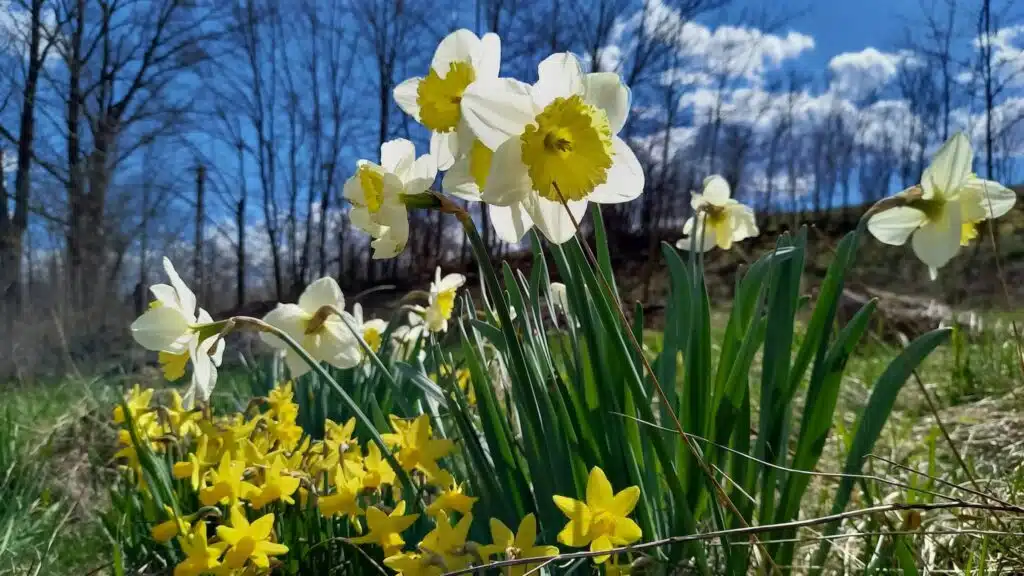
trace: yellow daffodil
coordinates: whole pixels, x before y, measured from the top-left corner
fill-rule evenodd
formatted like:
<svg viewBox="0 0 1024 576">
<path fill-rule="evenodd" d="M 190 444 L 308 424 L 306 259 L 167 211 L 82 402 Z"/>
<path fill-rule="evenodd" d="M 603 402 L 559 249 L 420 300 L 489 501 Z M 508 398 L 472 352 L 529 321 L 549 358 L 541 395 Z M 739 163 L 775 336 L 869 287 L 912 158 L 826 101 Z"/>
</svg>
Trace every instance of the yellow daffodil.
<svg viewBox="0 0 1024 576">
<path fill-rule="evenodd" d="M 150 405 L 154 391 L 153 389 L 142 389 L 139 384 L 135 384 L 127 396 L 125 404 L 127 405 L 130 414 L 134 419 L 138 420 L 138 416 L 148 409 Z M 113 411 L 113 421 L 117 424 L 123 424 L 127 421 L 122 404 L 118 404 Z"/>
<path fill-rule="evenodd" d="M 269 406 L 268 414 L 273 417 L 280 417 L 284 414 L 293 412 L 293 409 L 297 414 L 297 407 L 293 400 L 294 397 L 293 384 L 290 380 L 276 386 L 268 392 L 267 403 Z"/>
<path fill-rule="evenodd" d="M 188 535 L 191 529 L 190 523 L 184 518 L 176 514 L 171 507 L 164 505 L 164 510 L 168 519 L 156 525 L 151 528 L 151 535 L 154 540 L 161 543 L 165 543 L 170 541 L 180 535 Z"/>
<path fill-rule="evenodd" d="M 230 512 L 230 526 L 220 525 L 217 529 L 217 535 L 228 547 L 223 560 L 224 567 L 230 569 L 240 569 L 249 561 L 258 568 L 264 569 L 270 567 L 269 557 L 282 555 L 288 552 L 288 546 L 270 541 L 274 523 L 274 514 L 267 514 L 259 518 L 250 524 L 241 508 L 233 505 Z"/>
<path fill-rule="evenodd" d="M 471 383 L 471 374 L 469 370 L 465 368 L 459 368 L 455 370 L 455 383 L 466 396 L 468 402 L 471 406 L 476 404 L 476 397 L 475 390 Z M 451 367 L 446 364 L 441 364 L 439 371 L 441 377 L 447 377 L 451 375 Z M 437 380 L 438 376 L 434 374 L 434 379 Z"/>
<path fill-rule="evenodd" d="M 392 555 L 384 559 L 384 565 L 395 571 L 397 574 L 405 576 L 440 576 L 444 573 L 446 568 L 436 555 L 413 552 L 405 552 Z"/>
<path fill-rule="evenodd" d="M 457 570 L 467 567 L 472 559 L 466 549 L 467 539 L 472 520 L 472 515 L 464 515 L 454 527 L 450 524 L 448 515 L 442 511 L 438 513 L 435 519 L 435 528 L 425 535 L 419 546 L 421 550 L 428 551 L 441 557 L 447 570 Z"/>
<path fill-rule="evenodd" d="M 216 382 L 218 368 L 221 362 L 225 344 L 216 331 L 202 330 L 214 322 L 208 312 L 198 307 L 195 295 L 180 278 L 169 259 L 165 257 L 162 262 L 171 285 L 157 284 L 150 288 L 156 298 L 148 310 L 131 324 L 132 337 L 144 348 L 176 356 L 175 362 L 181 362 L 181 356 L 187 354 L 192 363 L 193 369 L 192 383 L 186 395 L 186 402 L 190 407 L 195 400 L 206 402 Z"/>
<path fill-rule="evenodd" d="M 614 494 L 610 483 L 601 467 L 593 467 L 590 473 L 586 489 L 586 502 L 558 495 L 553 496 L 554 503 L 570 519 L 558 536 L 558 541 L 567 546 L 576 547 L 590 546 L 590 550 L 595 552 L 633 543 L 642 538 L 642 531 L 636 523 L 627 517 L 632 511 L 641 495 L 638 487 L 632 486 Z M 601 563 L 608 559 L 608 555 L 594 556 L 594 562 Z"/>
<path fill-rule="evenodd" d="M 361 477 L 363 488 L 371 490 L 376 490 L 382 486 L 394 484 L 396 477 L 395 472 L 390 465 L 383 457 L 380 450 L 376 444 L 372 441 L 367 443 L 366 454 L 363 463 L 365 472 Z"/>
<path fill-rule="evenodd" d="M 189 479 L 192 489 L 198 491 L 200 488 L 200 480 L 205 470 L 211 465 L 207 460 L 207 455 L 209 440 L 207 436 L 201 436 L 198 441 L 196 450 L 187 454 L 187 461 L 177 462 L 172 466 L 172 475 L 178 479 Z"/>
<path fill-rule="evenodd" d="M 923 172 L 920 185 L 909 189 L 896 196 L 904 201 L 871 216 L 867 224 L 868 229 L 880 242 L 891 245 L 902 245 L 911 238 L 913 252 L 928 266 L 931 279 L 937 278 L 938 270 L 954 257 L 962 245 L 968 244 L 976 235 L 976 225 L 983 220 L 997 218 L 1007 213 L 1015 203 L 1017 194 L 997 183 L 978 178 L 971 173 L 973 153 L 969 139 L 964 133 L 959 132 L 951 137 L 936 154 L 931 163 Z"/>
<path fill-rule="evenodd" d="M 601 203 L 619 203 L 632 200 L 642 193 L 644 186 L 643 170 L 634 153 L 617 135 L 625 123 L 629 109 L 630 93 L 616 73 L 584 73 L 577 58 L 569 53 L 558 53 L 547 58 L 538 67 L 539 79 L 533 86 L 508 78 L 479 80 L 467 88 L 462 101 L 463 114 L 472 130 L 485 146 L 494 152 L 481 199 L 489 204 L 507 207 L 508 211 L 495 226 L 504 239 L 518 241 L 535 224 L 550 241 L 561 244 L 573 236 L 575 228 L 563 202 L 577 221 L 581 220 L 590 201 Z"/>
<path fill-rule="evenodd" d="M 419 516 L 418 514 L 405 515 L 406 505 L 404 500 L 398 502 L 393 511 L 389 514 L 374 506 L 367 508 L 366 512 L 367 534 L 349 540 L 357 544 L 375 544 L 383 548 L 386 557 L 400 550 L 406 541 L 400 536 L 402 532 L 409 528 Z"/>
<path fill-rule="evenodd" d="M 171 401 L 167 409 L 168 420 L 172 430 L 178 437 L 193 436 L 200 434 L 200 429 L 197 423 L 202 417 L 202 413 L 197 410 L 191 410 L 186 408 L 182 398 L 177 391 L 171 390 Z"/>
<path fill-rule="evenodd" d="M 426 509 L 427 515 L 436 516 L 445 511 L 455 511 L 465 515 L 469 514 L 473 505 L 478 499 L 465 494 L 464 489 L 464 484 L 459 484 L 453 481 L 449 484 L 448 488 L 439 495 Z"/>
<path fill-rule="evenodd" d="M 181 548 L 186 557 L 184 561 L 175 566 L 173 576 L 197 576 L 211 572 L 220 566 L 218 559 L 223 551 L 224 547 L 216 544 L 211 546 L 208 542 L 206 524 L 200 520 L 188 535 L 178 539 Z"/>
<path fill-rule="evenodd" d="M 453 449 L 454 445 L 450 439 L 432 439 L 432 431 L 428 415 L 422 414 L 412 422 L 408 423 L 393 415 L 389 418 L 396 433 L 381 434 L 384 441 L 388 446 L 399 448 L 396 459 L 403 468 L 408 471 L 416 469 L 424 473 L 429 480 L 435 481 L 441 477 L 441 471 L 436 461 L 445 456 Z"/>
<path fill-rule="evenodd" d="M 703 240 L 699 249 L 705 252 L 716 246 L 724 250 L 730 249 L 733 243 L 759 235 L 753 210 L 732 198 L 728 182 L 722 176 L 714 175 L 705 179 L 703 186 L 703 193 L 694 193 L 690 204 L 695 213 L 684 224 L 683 231 L 684 237 L 675 243 L 678 249 L 692 250 L 699 237 Z"/>
<path fill-rule="evenodd" d="M 474 138 L 462 116 L 460 104 L 463 93 L 475 80 L 497 79 L 500 65 L 500 40 L 496 34 L 489 33 L 479 38 L 470 30 L 460 29 L 450 34 L 440 42 L 435 52 L 427 76 L 408 79 L 394 89 L 395 100 L 402 109 L 431 131 L 430 152 L 436 158 L 439 170 L 448 170 L 456 159 L 470 150 Z"/>
<path fill-rule="evenodd" d="M 356 173 L 345 182 L 343 195 L 353 206 L 350 215 L 352 224 L 375 238 L 371 244 L 374 259 L 394 258 L 404 250 L 408 240 L 409 224 L 404 197 L 426 193 L 433 183 L 437 172 L 436 159 L 428 153 L 416 158 L 414 145 L 410 140 L 396 139 L 384 143 L 381 147 L 381 165 L 365 160 L 358 160 Z"/>
<path fill-rule="evenodd" d="M 294 504 L 292 496 L 299 487 L 300 479 L 284 469 L 281 457 L 275 457 L 272 461 L 270 468 L 265 471 L 265 479 L 262 485 L 253 490 L 249 496 L 249 500 L 254 509 L 258 509 L 279 500 L 287 504 Z"/>
<path fill-rule="evenodd" d="M 481 548 L 481 553 L 485 559 L 495 554 L 505 554 L 507 559 L 516 559 L 546 557 L 559 554 L 556 546 L 536 545 L 537 530 L 536 517 L 531 513 L 523 518 L 515 534 L 503 523 L 494 517 L 490 521 L 490 528 L 492 539 L 492 544 Z M 521 576 L 536 567 L 535 563 L 510 566 L 508 576 Z"/>
<path fill-rule="evenodd" d="M 211 479 L 210 484 L 200 490 L 199 495 L 200 502 L 205 506 L 212 506 L 218 504 L 234 505 L 239 499 L 248 497 L 257 488 L 242 479 L 245 469 L 244 462 L 233 460 L 229 454 L 225 452 L 217 469 L 209 472 Z"/>
<path fill-rule="evenodd" d="M 360 346 L 345 322 L 351 322 L 351 317 L 344 312 L 344 296 L 334 278 L 324 277 L 310 284 L 301 295 L 297 304 L 280 304 L 263 318 L 265 322 L 283 331 L 305 349 L 314 360 L 326 362 L 339 368 L 351 368 L 361 361 Z M 276 348 L 285 350 L 287 364 L 292 378 L 297 378 L 310 370 L 310 366 L 289 346 L 281 339 L 269 333 L 260 333 L 265 342 Z M 334 313 L 318 316 L 322 308 L 329 306 L 348 317 L 340 318 Z"/>
<path fill-rule="evenodd" d="M 354 326 L 360 333 L 363 339 L 366 343 L 375 353 L 379 351 L 383 342 L 382 337 L 387 328 L 387 323 L 380 319 L 372 319 L 364 320 L 362 308 L 360 304 L 357 303 L 353 305 Z"/>
<path fill-rule="evenodd" d="M 360 478 L 352 476 L 346 476 L 343 471 L 338 470 L 335 475 L 334 485 L 337 491 L 333 494 L 320 496 L 318 500 L 318 506 L 322 515 L 326 517 L 332 517 L 339 514 L 351 518 L 359 517 L 363 512 L 358 503 L 358 499 L 362 486 Z"/>
</svg>

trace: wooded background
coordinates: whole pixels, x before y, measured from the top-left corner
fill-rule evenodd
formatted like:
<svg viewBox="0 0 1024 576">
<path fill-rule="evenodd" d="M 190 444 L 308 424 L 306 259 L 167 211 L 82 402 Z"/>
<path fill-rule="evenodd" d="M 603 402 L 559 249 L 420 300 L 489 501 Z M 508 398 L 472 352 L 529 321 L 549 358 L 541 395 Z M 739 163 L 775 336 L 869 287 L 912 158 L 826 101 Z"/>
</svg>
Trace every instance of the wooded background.
<svg viewBox="0 0 1024 576">
<path fill-rule="evenodd" d="M 453 269 L 469 265 L 468 247 L 454 221 L 436 213 L 413 212 L 409 248 L 397 259 L 375 263 L 368 258 L 368 238 L 351 228 L 340 190 L 358 158 L 376 159 L 381 141 L 407 136 L 426 152 L 426 131 L 394 105 L 391 89 L 409 76 L 424 75 L 437 42 L 458 26 L 502 36 L 502 74 L 533 82 L 537 63 L 551 52 L 574 50 L 593 71 L 617 71 L 633 91 L 633 110 L 623 133 L 645 165 L 648 189 L 638 201 L 604 210 L 610 233 L 640 261 L 655 257 L 658 240 L 677 238 L 689 210 L 689 195 L 709 173 L 722 173 L 739 199 L 755 207 L 763 230 L 811 222 L 823 229 L 842 229 L 855 221 L 863 205 L 917 182 L 931 152 L 955 130 L 967 129 L 976 147 L 978 174 L 1009 184 L 1016 182 L 1024 149 L 1024 9 L 1009 1 L 922 0 L 887 53 L 868 48 L 858 56 L 882 67 L 886 82 L 857 81 L 840 56 L 819 72 L 781 64 L 813 46 L 813 39 L 788 28 L 797 12 L 772 2 L 762 13 L 738 9 L 725 0 L 0 0 L 0 272 L 0 375 L 28 373 L 54 349 L 60 359 L 109 353 L 123 344 L 127 323 L 147 302 L 146 286 L 163 280 L 159 260 L 167 254 L 210 311 L 244 310 L 254 302 L 289 301 L 317 276 L 334 275 L 347 293 L 384 283 L 415 285 L 441 263 Z M 519 249 L 498 241 L 475 203 L 484 238 L 496 258 Z"/>
</svg>

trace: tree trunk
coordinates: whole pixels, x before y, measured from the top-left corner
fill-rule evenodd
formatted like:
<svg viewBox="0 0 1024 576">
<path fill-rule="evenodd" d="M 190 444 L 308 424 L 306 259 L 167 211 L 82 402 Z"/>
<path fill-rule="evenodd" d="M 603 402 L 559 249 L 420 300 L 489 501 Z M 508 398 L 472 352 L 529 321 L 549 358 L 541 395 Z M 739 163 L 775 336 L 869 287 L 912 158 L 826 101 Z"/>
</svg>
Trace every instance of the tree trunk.
<svg viewBox="0 0 1024 576">
<path fill-rule="evenodd" d="M 205 166 L 201 164 L 196 167 L 196 199 L 195 222 L 195 234 L 193 260 L 193 274 L 195 285 L 195 290 L 201 301 L 206 300 L 205 285 L 204 240 L 205 178 Z"/>
</svg>

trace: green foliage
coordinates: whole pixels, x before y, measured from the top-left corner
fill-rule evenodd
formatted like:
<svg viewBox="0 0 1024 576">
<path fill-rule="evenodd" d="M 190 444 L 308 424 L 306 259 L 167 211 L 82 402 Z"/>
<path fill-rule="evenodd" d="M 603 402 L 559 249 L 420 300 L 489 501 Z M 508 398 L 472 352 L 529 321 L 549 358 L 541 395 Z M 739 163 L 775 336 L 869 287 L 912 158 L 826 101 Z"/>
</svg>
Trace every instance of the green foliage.
<svg viewBox="0 0 1024 576">
<path fill-rule="evenodd" d="M 366 347 L 368 361 L 351 371 L 319 367 L 297 383 L 298 422 L 310 438 L 323 438 L 325 418 L 340 422 L 355 416 L 361 436 L 378 443 L 399 474 L 405 495 L 418 492 L 378 436 L 389 429 L 386 416 L 429 415 L 435 433 L 453 440 L 459 449 L 442 464 L 477 497 L 470 540 L 489 543 L 486 519 L 496 518 L 513 527 L 528 513 L 538 519 L 538 542 L 553 543 L 567 519 L 553 504 L 555 494 L 585 500 L 588 473 L 594 466 L 604 469 L 615 490 L 638 485 L 641 496 L 633 515 L 647 541 L 756 524 L 785 523 L 799 518 L 811 479 L 806 473 L 818 467 L 831 433 L 844 374 L 870 324 L 876 304 L 869 302 L 844 325 L 837 318 L 839 296 L 857 249 L 859 231 L 852 232 L 840 244 L 801 331 L 797 318 L 806 302 L 800 285 L 806 256 L 806 231 L 779 239 L 777 249 L 752 263 L 742 274 L 720 338 L 713 338 L 712 309 L 704 279 L 704 254 L 690 254 L 685 259 L 668 244 L 661 248 L 671 280 L 663 335 L 655 353 L 636 347 L 644 340 L 642 307 L 634 307 L 632 322 L 626 321 L 617 293 L 601 213 L 595 213 L 594 261 L 576 238 L 560 246 L 545 245 L 533 235 L 533 264 L 528 274 L 505 265 L 494 270 L 474 226 L 467 223 L 466 232 L 480 264 L 483 308 L 465 293 L 447 336 L 430 335 L 407 349 L 388 337 L 398 323 L 392 322 L 377 355 Z M 181 508 L 188 491 L 166 475 L 172 461 L 133 438 L 150 491 L 144 496 L 123 486 L 114 491 L 106 528 L 118 544 L 118 561 L 129 567 L 152 561 L 171 566 L 178 556 L 174 545 L 154 545 L 147 531 L 164 503 Z M 280 568 L 286 573 L 312 573 L 332 567 L 359 568 L 367 560 L 332 538 L 349 532 L 344 522 L 327 520 L 298 506 L 281 512 L 278 536 L 292 549 Z M 938 331 L 922 336 L 891 362 L 878 379 L 853 431 L 844 472 L 856 475 L 877 441 L 906 377 L 949 333 Z M 722 538 L 716 548 L 697 541 L 646 549 L 647 563 L 669 573 L 685 562 L 703 573 L 747 574 L 755 560 L 745 539 Z M 279 379 L 277 368 L 251 367 L 236 387 L 264 397 Z M 779 567 L 793 564 L 793 545 L 767 544 L 762 548 Z M 568 310 L 553 305 L 549 261 L 566 287 Z M 854 487 L 853 479 L 844 477 L 835 496 L 833 512 L 844 511 Z M 897 540 L 891 551 L 905 571 L 913 564 L 905 541 Z M 404 537 L 416 543 L 431 526 L 421 518 Z M 793 538 L 794 529 L 761 535 L 768 539 Z M 420 492 L 409 504 L 418 510 L 431 495 Z M 459 386 L 457 370 L 468 370 L 468 387 Z M 248 402 L 228 399 L 239 411 Z M 628 552 L 621 561 L 631 561 L 642 555 Z M 821 546 L 818 560 L 824 561 L 829 548 Z"/>
</svg>

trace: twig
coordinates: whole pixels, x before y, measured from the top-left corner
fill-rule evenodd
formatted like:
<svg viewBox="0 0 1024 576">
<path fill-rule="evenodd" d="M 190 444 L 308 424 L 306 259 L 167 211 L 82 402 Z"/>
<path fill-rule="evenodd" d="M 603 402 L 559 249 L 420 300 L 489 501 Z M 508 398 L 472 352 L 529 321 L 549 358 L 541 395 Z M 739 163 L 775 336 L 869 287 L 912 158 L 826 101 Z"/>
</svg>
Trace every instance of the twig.
<svg viewBox="0 0 1024 576">
<path fill-rule="evenodd" d="M 868 454 L 867 457 L 879 460 L 885 463 L 914 474 L 919 475 L 949 487 L 956 490 L 960 490 L 979 497 L 996 502 L 1002 505 L 1011 506 L 1014 504 L 995 496 L 956 484 L 943 479 L 923 472 L 881 456 L 873 454 Z"/>
<path fill-rule="evenodd" d="M 719 539 L 723 537 L 755 534 L 780 530 L 788 530 L 831 523 L 879 513 L 905 511 L 910 510 L 927 511 L 957 509 L 973 509 L 1020 514 L 1024 514 L 1020 507 L 964 502 L 942 502 L 944 503 L 916 504 L 898 503 L 882 505 L 814 518 L 779 523 L 745 527 L 688 535 L 667 537 L 663 539 L 632 545 L 596 551 L 581 551 L 550 556 L 505 560 L 445 573 L 443 576 L 457 576 L 481 570 L 528 564 L 546 560 L 569 560 L 640 551 L 672 544 Z"/>
</svg>

